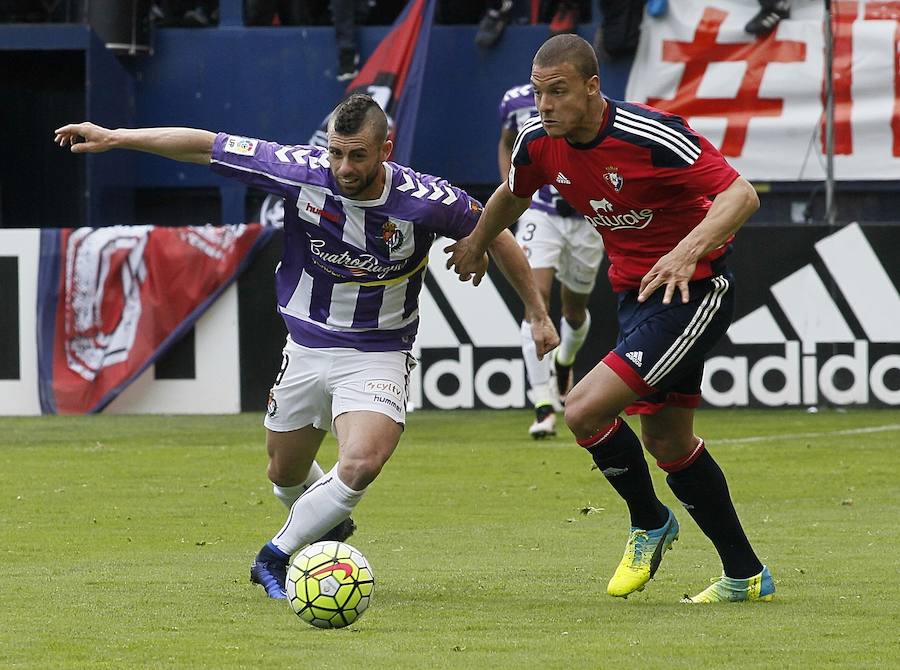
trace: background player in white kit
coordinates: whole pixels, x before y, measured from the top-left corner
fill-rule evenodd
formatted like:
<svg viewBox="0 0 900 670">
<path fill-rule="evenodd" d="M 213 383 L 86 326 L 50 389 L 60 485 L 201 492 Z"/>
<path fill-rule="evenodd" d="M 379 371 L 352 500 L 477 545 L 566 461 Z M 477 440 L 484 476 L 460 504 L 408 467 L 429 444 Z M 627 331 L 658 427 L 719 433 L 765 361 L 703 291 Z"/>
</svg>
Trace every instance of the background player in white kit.
<svg viewBox="0 0 900 670">
<path fill-rule="evenodd" d="M 521 325 L 522 352 L 535 410 L 535 419 L 529 429 L 530 435 L 536 439 L 556 434 L 556 405 L 563 402 L 573 382 L 572 367 L 590 329 L 591 319 L 587 306 L 603 256 L 603 240 L 560 195 L 554 186 L 546 185 L 535 192 L 529 208 L 518 220 L 516 238 L 529 261 L 537 286 L 548 310 L 554 277 L 559 280 L 562 315 L 559 330 L 561 341 L 553 355 L 539 359 L 535 350 L 530 324 L 524 320 Z M 501 133 L 498 148 L 498 159 L 501 181 L 509 175 L 513 147 L 517 136 L 525 122 L 538 116 L 531 83 L 509 89 L 504 95 L 500 104 Z M 566 183 L 569 178 L 561 173 L 555 177 L 557 183 Z"/>
<path fill-rule="evenodd" d="M 291 509 L 286 524 L 260 551 L 251 566 L 251 580 L 263 586 L 269 597 L 283 599 L 286 567 L 293 552 L 339 528 L 392 454 L 403 431 L 410 369 L 416 364 L 410 353 L 418 326 L 418 299 L 432 243 L 439 234 L 458 239 L 471 232 L 481 213 L 481 204 L 445 181 L 388 161 L 392 147 L 385 114 L 370 96 L 356 94 L 338 105 L 329 124 L 328 151 L 309 146 L 285 146 L 255 139 L 188 128 L 108 129 L 85 123 L 68 125 L 56 130 L 56 141 L 76 153 L 96 153 L 115 148 L 139 150 L 182 161 L 210 165 L 214 171 L 286 198 L 284 252 L 275 276 L 278 307 L 289 333 L 281 368 L 270 395 L 266 421 L 269 476 L 276 496 Z M 540 356 L 557 346 L 559 340 L 531 276 L 527 262 L 510 232 L 504 233 L 489 251 L 522 298 Z M 338 463 L 325 475 L 314 459 L 327 430 L 335 432 L 339 447 Z"/>
</svg>

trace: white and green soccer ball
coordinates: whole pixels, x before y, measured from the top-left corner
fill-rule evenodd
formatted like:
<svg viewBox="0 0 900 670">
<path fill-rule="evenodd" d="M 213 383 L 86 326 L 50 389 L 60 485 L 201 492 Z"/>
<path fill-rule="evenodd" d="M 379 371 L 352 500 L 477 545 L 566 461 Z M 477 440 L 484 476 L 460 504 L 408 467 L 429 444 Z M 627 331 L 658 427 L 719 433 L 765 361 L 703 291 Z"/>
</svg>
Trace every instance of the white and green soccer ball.
<svg viewBox="0 0 900 670">
<path fill-rule="evenodd" d="M 321 628 L 340 628 L 351 624 L 357 620 L 369 606 L 374 587 L 374 576 L 368 561 L 359 550 L 347 544 L 335 541 L 323 541 L 311 544 L 298 553 L 291 562 L 286 575 L 286 590 L 291 607 L 300 618 L 314 626 Z"/>
</svg>

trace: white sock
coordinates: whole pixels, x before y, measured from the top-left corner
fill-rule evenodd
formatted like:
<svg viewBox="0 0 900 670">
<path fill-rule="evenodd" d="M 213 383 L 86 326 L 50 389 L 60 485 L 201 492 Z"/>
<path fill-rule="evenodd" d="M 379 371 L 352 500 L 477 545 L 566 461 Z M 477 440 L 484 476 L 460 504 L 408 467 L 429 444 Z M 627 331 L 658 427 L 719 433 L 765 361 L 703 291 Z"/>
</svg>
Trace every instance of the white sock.
<svg viewBox="0 0 900 670">
<path fill-rule="evenodd" d="M 532 335 L 531 325 L 524 320 L 521 324 L 521 338 L 523 358 L 525 364 L 528 381 L 532 391 L 532 399 L 536 407 L 551 402 L 551 398 L 549 385 L 551 374 L 551 355 L 545 355 L 542 361 L 537 359 L 536 348 Z"/>
<path fill-rule="evenodd" d="M 572 365 L 578 352 L 583 345 L 587 336 L 591 322 L 590 312 L 585 309 L 585 320 L 579 328 L 573 329 L 565 317 L 561 318 L 560 337 L 561 342 L 556 354 L 556 359 L 561 365 L 568 366 Z"/>
<path fill-rule="evenodd" d="M 316 461 L 313 461 L 306 479 L 303 483 L 293 486 L 283 487 L 273 483 L 273 494 L 289 509 L 297 499 L 309 488 L 325 474 Z"/>
<path fill-rule="evenodd" d="M 337 463 L 333 468 L 294 502 L 286 522 L 282 528 L 272 539 L 272 544 L 290 556 L 303 546 L 315 541 L 349 516 L 366 490 L 357 491 L 350 488 L 339 479 Z"/>
</svg>

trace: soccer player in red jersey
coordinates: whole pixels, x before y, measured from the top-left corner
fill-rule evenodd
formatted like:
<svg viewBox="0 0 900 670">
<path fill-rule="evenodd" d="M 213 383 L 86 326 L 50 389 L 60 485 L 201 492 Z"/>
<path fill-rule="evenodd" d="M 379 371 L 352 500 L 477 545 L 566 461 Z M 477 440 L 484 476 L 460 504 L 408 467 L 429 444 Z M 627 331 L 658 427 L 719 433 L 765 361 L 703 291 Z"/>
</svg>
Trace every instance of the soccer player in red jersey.
<svg viewBox="0 0 900 670">
<path fill-rule="evenodd" d="M 722 471 L 693 429 L 705 355 L 727 330 L 733 314 L 733 279 L 724 264 L 735 232 L 759 206 L 755 189 L 726 162 L 716 148 L 678 117 L 644 105 L 614 101 L 601 95 L 596 57 L 590 45 L 578 36 L 565 34 L 548 39 L 534 56 L 531 80 L 540 117 L 524 124 L 515 142 L 508 180 L 496 189 L 473 233 L 447 248 L 453 253 L 448 262 L 463 279 L 480 279 L 488 265 L 482 254 L 492 239 L 519 218 L 540 186 L 551 183 L 602 237 L 610 262 L 609 279 L 618 297 L 619 338 L 616 347 L 572 389 L 566 400 L 565 422 L 628 507 L 632 526 L 624 556 L 608 585 L 608 594 L 623 597 L 642 589 L 655 574 L 664 553 L 678 537 L 679 525 L 671 510 L 657 499 L 638 437 L 618 414 L 640 414 L 642 444 L 667 474 L 672 491 L 714 545 L 723 562 L 723 576 L 687 602 L 770 600 L 775 592 L 770 571 L 760 563 L 739 522 Z"/>
</svg>

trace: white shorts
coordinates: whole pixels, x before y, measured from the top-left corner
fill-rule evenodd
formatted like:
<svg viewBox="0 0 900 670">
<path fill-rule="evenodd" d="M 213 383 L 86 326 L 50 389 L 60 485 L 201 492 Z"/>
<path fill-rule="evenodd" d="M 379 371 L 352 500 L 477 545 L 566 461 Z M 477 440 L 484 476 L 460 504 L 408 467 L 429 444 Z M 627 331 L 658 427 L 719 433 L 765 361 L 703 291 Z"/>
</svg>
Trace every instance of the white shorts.
<svg viewBox="0 0 900 670">
<path fill-rule="evenodd" d="M 322 430 L 333 430 L 333 419 L 346 412 L 364 410 L 384 414 L 400 424 L 405 424 L 406 405 L 409 391 L 410 372 L 416 366 L 416 359 L 408 352 L 401 351 L 379 352 L 365 352 L 344 348 L 310 348 L 298 345 L 289 336 L 283 351 L 282 365 L 270 390 L 264 426 L 275 432 L 291 431 L 310 425 Z"/>
<path fill-rule="evenodd" d="M 575 293 L 589 294 L 594 287 L 598 270 L 603 259 L 604 248 L 601 236 L 580 217 L 565 217 L 549 214 L 537 209 L 529 209 L 520 218 L 517 225 L 516 239 L 523 250 L 532 268 L 553 268 L 560 283 Z"/>
</svg>

